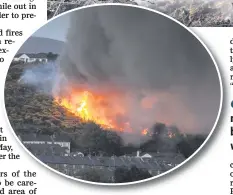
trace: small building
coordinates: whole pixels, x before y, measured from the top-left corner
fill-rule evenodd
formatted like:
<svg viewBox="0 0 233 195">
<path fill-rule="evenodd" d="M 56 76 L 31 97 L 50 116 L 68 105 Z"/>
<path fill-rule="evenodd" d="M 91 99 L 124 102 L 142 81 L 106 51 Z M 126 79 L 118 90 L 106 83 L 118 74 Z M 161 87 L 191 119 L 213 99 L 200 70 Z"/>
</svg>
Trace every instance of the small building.
<svg viewBox="0 0 233 195">
<path fill-rule="evenodd" d="M 178 154 L 160 154 L 155 157 L 149 158 L 139 158 L 135 156 L 134 157 L 124 156 L 118 157 L 114 156 L 110 157 L 90 156 L 70 156 L 72 155 L 66 156 L 40 155 L 36 156 L 39 160 L 60 172 L 67 174 L 67 175 L 79 178 L 83 172 L 90 170 L 96 170 L 104 172 L 102 177 L 107 176 L 106 180 L 110 181 L 114 175 L 114 171 L 118 168 L 124 168 L 129 169 L 134 166 L 139 169 L 148 171 L 152 176 L 158 175 L 171 169 L 183 162 L 186 159 Z"/>
<path fill-rule="evenodd" d="M 25 145 L 26 147 L 32 154 L 37 155 L 49 155 L 54 156 L 52 155 L 61 156 L 68 156 L 69 154 L 69 149 L 65 147 L 61 147 L 60 145 L 56 144 L 29 144 Z"/>
<path fill-rule="evenodd" d="M 131 154 L 127 154 L 123 156 L 129 157 L 144 158 L 153 158 L 154 154 L 157 154 L 155 153 L 149 153 L 137 151 L 138 152 L 134 152 Z"/>
<path fill-rule="evenodd" d="M 68 136 L 61 134 L 60 135 L 54 134 L 50 136 L 51 135 L 40 134 L 34 133 L 30 133 L 32 134 L 26 134 L 17 136 L 19 137 L 19 138 L 26 147 L 29 147 L 26 145 L 44 144 L 56 144 L 64 148 L 66 148 L 68 149 L 68 153 L 70 153 L 70 146 L 71 142 Z"/>
<path fill-rule="evenodd" d="M 47 57 L 45 53 L 39 53 L 37 54 L 18 54 L 14 57 L 13 61 L 16 62 L 31 63 L 36 62 L 47 63 L 48 61 Z"/>
</svg>

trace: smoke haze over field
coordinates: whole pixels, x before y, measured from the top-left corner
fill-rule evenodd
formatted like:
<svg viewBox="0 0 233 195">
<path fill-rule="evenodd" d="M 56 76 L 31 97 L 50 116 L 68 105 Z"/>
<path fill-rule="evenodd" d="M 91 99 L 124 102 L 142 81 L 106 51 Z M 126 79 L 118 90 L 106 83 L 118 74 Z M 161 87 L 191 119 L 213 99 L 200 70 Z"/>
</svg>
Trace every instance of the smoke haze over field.
<svg viewBox="0 0 233 195">
<path fill-rule="evenodd" d="M 40 64 L 36 66 L 30 67 L 25 69 L 21 77 L 18 82 L 28 84 L 35 87 L 38 91 L 42 91 L 42 92 L 47 94 L 50 95 L 52 94 L 52 90 L 55 84 L 57 73 L 57 65 L 51 62 L 50 63 L 42 64 Z"/>
</svg>

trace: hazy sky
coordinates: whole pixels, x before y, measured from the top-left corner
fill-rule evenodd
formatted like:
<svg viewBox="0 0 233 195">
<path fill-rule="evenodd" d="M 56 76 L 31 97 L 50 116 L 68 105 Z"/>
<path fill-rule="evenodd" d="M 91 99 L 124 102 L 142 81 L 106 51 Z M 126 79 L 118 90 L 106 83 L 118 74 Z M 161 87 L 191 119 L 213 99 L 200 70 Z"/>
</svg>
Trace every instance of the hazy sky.
<svg viewBox="0 0 233 195">
<path fill-rule="evenodd" d="M 49 38 L 58 40 L 63 41 L 65 41 L 67 30 L 69 26 L 69 19 L 70 15 L 68 14 L 63 15 L 63 16 L 51 21 L 46 25 L 41 28 L 36 32 L 31 36 L 33 36 Z"/>
</svg>

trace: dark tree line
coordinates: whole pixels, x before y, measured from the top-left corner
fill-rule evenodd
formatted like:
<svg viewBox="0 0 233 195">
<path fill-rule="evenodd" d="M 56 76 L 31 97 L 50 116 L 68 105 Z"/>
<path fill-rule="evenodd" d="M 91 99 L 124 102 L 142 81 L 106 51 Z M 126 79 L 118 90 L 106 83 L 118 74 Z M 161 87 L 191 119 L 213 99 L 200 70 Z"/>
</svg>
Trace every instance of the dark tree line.
<svg viewBox="0 0 233 195">
<path fill-rule="evenodd" d="M 83 180 L 101 183 L 125 183 L 143 180 L 149 178 L 153 176 L 146 170 L 139 169 L 135 166 L 133 166 L 129 168 L 125 167 L 119 167 L 114 170 L 113 173 L 109 173 L 102 171 L 104 170 L 91 169 L 83 171 L 80 174 L 79 172 L 79 177 Z"/>
<path fill-rule="evenodd" d="M 101 155 L 108 156 L 115 155 L 119 156 L 122 154 L 121 147 L 123 146 L 123 142 L 121 138 L 116 132 L 112 131 L 108 131 L 103 129 L 98 125 L 93 122 L 89 122 L 81 125 L 80 129 L 78 131 L 79 133 L 74 134 L 72 137 L 72 141 L 73 145 L 78 151 L 82 151 L 85 155 L 91 154 L 92 155 Z"/>
<path fill-rule="evenodd" d="M 47 53 L 46 54 L 48 61 L 53 61 L 57 60 L 57 59 L 59 55 L 51 52 Z"/>
<path fill-rule="evenodd" d="M 179 129 L 176 126 L 168 127 L 165 124 L 159 123 L 156 124 L 151 128 L 149 136 L 147 141 L 138 145 L 131 144 L 125 145 L 119 133 L 102 129 L 101 127 L 93 122 L 83 124 L 80 128 L 79 133 L 72 136 L 72 141 L 73 145 L 78 151 L 82 151 L 86 155 L 90 154 L 93 155 L 99 155 L 110 156 L 114 155 L 118 156 L 136 153 L 136 151 L 158 153 L 156 152 L 173 153 L 179 153 L 183 154 L 186 159 L 195 152 L 201 145 L 204 141 L 207 136 L 201 135 L 187 135 L 180 133 Z"/>
<path fill-rule="evenodd" d="M 120 167 L 115 170 L 114 175 L 115 183 L 125 183 L 130 182 L 143 180 L 149 178 L 153 176 L 146 170 L 139 169 L 135 166 L 133 166 L 129 169 L 128 169 L 124 167 Z"/>
</svg>

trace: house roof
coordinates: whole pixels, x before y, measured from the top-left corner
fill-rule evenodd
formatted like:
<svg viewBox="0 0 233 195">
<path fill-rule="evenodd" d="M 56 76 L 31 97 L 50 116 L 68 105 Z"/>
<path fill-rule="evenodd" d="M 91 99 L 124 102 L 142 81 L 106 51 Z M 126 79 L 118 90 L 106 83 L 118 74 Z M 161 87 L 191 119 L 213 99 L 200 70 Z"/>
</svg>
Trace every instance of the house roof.
<svg viewBox="0 0 233 195">
<path fill-rule="evenodd" d="M 156 156 L 157 154 L 158 153 L 144 152 L 139 152 L 139 155 L 140 157 L 146 154 L 148 154 L 152 156 Z M 137 152 L 133 152 L 130 154 L 125 154 L 125 156 L 136 157 L 137 156 Z"/>
<path fill-rule="evenodd" d="M 23 53 L 19 53 L 14 56 L 16 57 L 21 57 L 19 56 L 23 55 Z"/>
<path fill-rule="evenodd" d="M 21 140 L 24 141 L 44 141 L 49 142 L 47 141 L 52 141 L 51 137 L 48 135 L 42 134 L 33 133 L 29 134 L 26 134 L 20 135 Z"/>
<path fill-rule="evenodd" d="M 158 155 L 158 153 L 150 152 L 143 152 L 139 154 L 141 155 L 139 156 L 145 156 L 143 155 L 149 154 L 150 156 L 154 156 Z"/>
<path fill-rule="evenodd" d="M 20 138 L 23 142 L 26 141 L 36 141 L 53 142 L 70 142 L 70 138 L 66 135 L 65 134 L 55 135 L 57 134 L 51 135 L 53 136 L 42 134 L 32 133 L 30 134 L 24 134 L 19 136 Z"/>
<path fill-rule="evenodd" d="M 56 134 L 56 133 L 51 136 L 51 137 L 53 141 L 62 142 L 70 142 L 70 139 L 68 135 L 64 134 Z"/>
<path fill-rule="evenodd" d="M 147 154 L 148 154 L 153 157 L 155 158 L 159 157 L 157 158 L 166 157 L 172 157 L 177 156 L 180 154 L 169 152 L 171 153 L 167 152 L 168 153 L 164 152 L 160 153 L 161 152 L 139 152 L 139 156 L 141 157 Z M 137 156 L 137 152 L 134 152 L 130 154 L 126 154 L 123 156 L 131 157 L 135 157 Z"/>
<path fill-rule="evenodd" d="M 38 154 L 42 155 L 40 154 L 53 155 L 59 155 L 67 153 L 68 148 L 62 147 L 60 145 L 56 144 L 29 144 L 25 145 L 28 150 L 34 154 Z"/>
<path fill-rule="evenodd" d="M 128 167 L 135 166 L 138 168 L 142 169 L 159 170 L 166 170 L 171 168 L 182 162 L 183 162 L 184 158 L 180 159 L 179 158 L 179 162 L 173 161 L 173 159 L 168 159 L 164 158 L 160 159 L 156 159 L 154 158 L 146 160 L 140 158 L 134 157 L 91 157 L 87 156 L 83 157 L 77 156 L 51 156 L 41 155 L 36 157 L 42 161 L 43 162 L 49 164 L 57 164 L 78 165 L 96 166 L 115 167 Z"/>
<path fill-rule="evenodd" d="M 16 54 L 15 57 L 19 57 L 25 54 L 26 55 L 30 58 L 47 58 L 47 57 L 46 53 L 18 53 L 20 54 Z"/>
</svg>

